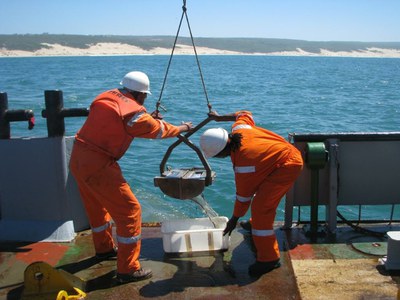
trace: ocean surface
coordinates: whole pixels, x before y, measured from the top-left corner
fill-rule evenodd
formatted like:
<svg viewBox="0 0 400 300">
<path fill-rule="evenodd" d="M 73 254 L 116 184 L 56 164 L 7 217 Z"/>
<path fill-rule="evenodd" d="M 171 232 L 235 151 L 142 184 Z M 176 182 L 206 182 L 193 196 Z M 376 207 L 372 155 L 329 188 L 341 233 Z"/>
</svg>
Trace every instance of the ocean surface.
<svg viewBox="0 0 400 300">
<path fill-rule="evenodd" d="M 199 57 L 209 102 L 218 113 L 224 114 L 244 109 L 252 111 L 257 124 L 288 138 L 289 133 L 375 132 L 400 131 L 400 59 L 393 58 L 300 57 L 244 56 L 210 56 Z M 8 93 L 9 109 L 33 109 L 36 119 L 36 127 L 29 132 L 26 122 L 15 122 L 10 125 L 12 138 L 47 136 L 46 120 L 40 116 L 44 105 L 44 90 L 63 90 L 64 108 L 87 108 L 98 93 L 117 87 L 123 75 L 131 70 L 139 70 L 149 74 L 153 96 L 148 97 L 145 104 L 149 112 L 153 111 L 160 94 L 170 56 L 153 56 L 58 57 L 0 58 L 0 91 Z M 125 176 L 142 205 L 144 221 L 160 221 L 171 218 L 204 217 L 204 211 L 191 201 L 169 198 L 153 185 L 153 178 L 159 175 L 159 165 L 167 149 L 176 139 L 161 140 L 135 139 L 127 153 L 120 161 Z M 206 118 L 208 113 L 207 100 L 194 56 L 176 56 L 172 60 L 161 101 L 167 111 L 161 111 L 166 121 L 176 124 L 186 120 L 197 124 Z M 213 184 L 204 190 L 204 197 L 217 214 L 229 217 L 232 212 L 235 194 L 233 174 L 230 159 L 209 159 L 210 167 L 218 174 Z M 177 169 L 202 165 L 194 151 L 182 143 L 173 150 L 167 165 Z M 366 208 L 362 212 L 363 218 L 376 219 L 389 219 L 390 207 Z M 66 136 L 73 136 L 84 122 L 84 117 L 65 118 Z M 340 211 L 349 218 L 357 219 L 358 207 L 347 207 Z M 204 129 L 219 126 L 230 129 L 230 122 L 216 123 L 210 122 Z M 282 199 L 277 216 L 278 221 L 284 219 L 284 199 Z M 201 130 L 189 138 L 197 145 Z M 307 209 L 302 207 L 302 219 L 307 219 Z M 396 207 L 394 217 L 400 219 L 400 208 Z"/>
</svg>

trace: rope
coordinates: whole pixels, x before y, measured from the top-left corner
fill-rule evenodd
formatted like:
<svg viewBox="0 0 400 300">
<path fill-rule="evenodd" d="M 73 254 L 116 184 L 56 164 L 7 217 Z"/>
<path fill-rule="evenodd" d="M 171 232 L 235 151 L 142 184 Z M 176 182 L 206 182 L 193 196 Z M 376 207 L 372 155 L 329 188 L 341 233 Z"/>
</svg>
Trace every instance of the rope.
<svg viewBox="0 0 400 300">
<path fill-rule="evenodd" d="M 384 238 L 386 237 L 386 233 L 382 232 L 378 232 L 361 227 L 357 225 L 355 225 L 346 219 L 344 217 L 338 210 L 337 212 L 337 216 L 345 223 L 356 231 L 364 234 L 377 237 Z"/>
<path fill-rule="evenodd" d="M 157 114 L 159 111 L 159 107 L 163 108 L 162 107 L 161 104 L 161 100 L 166 82 L 173 56 L 176 46 L 177 41 L 181 27 L 184 16 L 185 16 L 188 27 L 190 34 L 192 44 L 194 51 L 197 64 L 203 88 L 207 103 L 207 106 L 210 112 L 212 111 L 212 107 L 209 100 L 204 80 L 203 75 L 198 57 L 196 48 L 189 21 L 188 14 L 187 16 L 186 0 L 183 0 L 182 13 L 177 32 L 174 42 L 171 54 L 169 60 L 166 72 L 161 89 L 159 98 L 156 104 L 156 110 Z"/>
</svg>

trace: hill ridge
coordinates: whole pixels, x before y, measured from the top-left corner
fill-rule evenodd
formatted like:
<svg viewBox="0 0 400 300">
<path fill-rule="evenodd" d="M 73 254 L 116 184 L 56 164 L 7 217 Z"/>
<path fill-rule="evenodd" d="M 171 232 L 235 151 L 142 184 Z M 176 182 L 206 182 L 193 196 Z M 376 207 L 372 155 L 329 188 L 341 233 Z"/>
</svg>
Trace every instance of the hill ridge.
<svg viewBox="0 0 400 300">
<path fill-rule="evenodd" d="M 301 50 L 309 53 L 320 54 L 322 49 L 333 52 L 367 51 L 372 48 L 387 49 L 396 50 L 400 51 L 400 42 L 374 42 L 342 41 L 311 41 L 292 39 L 264 38 L 245 38 L 241 37 L 233 38 L 226 38 L 222 37 L 218 38 L 199 37 L 194 39 L 196 47 L 201 47 L 247 54 L 257 53 L 264 54 L 280 52 L 291 52 Z M 33 52 L 42 49 L 50 48 L 55 44 L 67 47 L 82 49 L 87 49 L 95 45 L 107 43 L 124 44 L 138 47 L 144 50 L 151 50 L 157 48 L 172 48 L 175 36 L 135 36 L 113 35 L 86 35 L 64 34 L 45 34 L 9 34 L 11 35 L 0 34 L 0 48 L 11 51 L 16 50 Z M 181 45 L 191 46 L 192 44 L 190 37 L 179 37 L 177 43 Z"/>
</svg>

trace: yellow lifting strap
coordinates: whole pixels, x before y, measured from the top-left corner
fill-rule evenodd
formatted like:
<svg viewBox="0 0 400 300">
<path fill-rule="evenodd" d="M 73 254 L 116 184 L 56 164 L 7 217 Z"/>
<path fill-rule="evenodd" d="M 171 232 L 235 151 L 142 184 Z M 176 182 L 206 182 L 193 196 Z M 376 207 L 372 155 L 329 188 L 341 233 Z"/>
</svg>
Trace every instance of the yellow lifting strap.
<svg viewBox="0 0 400 300">
<path fill-rule="evenodd" d="M 39 261 L 31 264 L 25 269 L 24 276 L 24 288 L 21 300 L 55 300 L 53 299 L 60 300 L 85 299 L 86 295 L 83 291 L 85 290 L 86 282 L 80 278 L 61 269 L 56 269 L 47 263 Z"/>
</svg>

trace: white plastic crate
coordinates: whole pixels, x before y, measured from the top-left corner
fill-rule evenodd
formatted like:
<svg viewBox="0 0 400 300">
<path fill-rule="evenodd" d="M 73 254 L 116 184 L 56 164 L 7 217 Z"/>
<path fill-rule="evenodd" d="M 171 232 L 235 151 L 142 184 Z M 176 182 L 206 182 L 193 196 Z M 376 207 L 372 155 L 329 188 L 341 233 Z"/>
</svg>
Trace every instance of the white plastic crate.
<svg viewBox="0 0 400 300">
<path fill-rule="evenodd" d="M 223 217 L 213 217 L 211 222 L 209 218 L 200 218 L 176 220 L 164 221 L 161 225 L 161 229 L 163 240 L 163 248 L 166 253 L 181 253 L 205 251 L 226 250 L 229 248 L 230 239 L 229 235 L 223 236 L 223 231 L 225 228 L 229 218 Z"/>
</svg>

